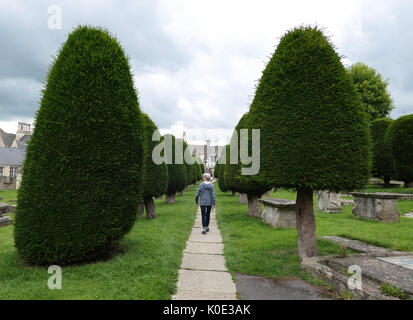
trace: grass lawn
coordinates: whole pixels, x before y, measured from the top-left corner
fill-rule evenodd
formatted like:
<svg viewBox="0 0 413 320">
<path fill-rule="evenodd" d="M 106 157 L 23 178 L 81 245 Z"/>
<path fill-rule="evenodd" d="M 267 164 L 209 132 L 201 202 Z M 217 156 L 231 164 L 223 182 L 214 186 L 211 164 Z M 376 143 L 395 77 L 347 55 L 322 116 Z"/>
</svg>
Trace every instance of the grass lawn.
<svg viewBox="0 0 413 320">
<path fill-rule="evenodd" d="M 248 216 L 248 209 L 246 204 L 239 204 L 239 197 L 232 197 L 230 193 L 222 193 L 217 186 L 216 190 L 217 198 L 217 217 L 225 247 L 224 251 L 229 271 L 239 273 L 262 276 L 271 278 L 290 277 L 300 277 L 307 280 L 312 279 L 300 270 L 297 248 L 297 237 L 295 229 L 286 230 L 276 229 L 264 223 L 258 218 L 252 218 Z M 351 213 L 352 207 L 343 207 L 343 212 L 339 214 L 316 212 L 317 235 L 332 235 L 343 236 L 368 242 L 378 245 L 404 251 L 413 251 L 413 219 L 401 217 L 399 222 L 393 223 L 372 222 L 355 216 Z M 320 255 L 340 254 L 340 246 L 327 240 L 319 239 L 317 245 Z M 284 190 L 275 193 L 271 192 L 271 197 L 295 200 L 297 193 Z M 408 201 L 399 201 L 399 211 L 413 211 L 413 200 Z"/>
<path fill-rule="evenodd" d="M 10 203 L 12 203 L 8 201 L 11 200 L 16 200 L 17 198 L 17 190 L 0 190 L 0 198 L 2 198 L 2 200 L 0 200 L 0 202 Z"/>
<path fill-rule="evenodd" d="M 47 281 L 50 276 L 47 272 L 47 268 L 31 267 L 26 266 L 21 262 L 13 244 L 13 226 L 0 227 L 0 300 L 9 299 L 170 299 L 176 290 L 176 283 L 183 252 L 195 218 L 196 208 L 194 203 L 195 187 L 188 190 L 183 197 L 176 197 L 177 203 L 170 205 L 166 205 L 164 200 L 156 200 L 158 218 L 151 220 L 139 217 L 130 233 L 124 239 L 122 243 L 126 248 L 125 252 L 108 261 L 85 265 L 63 267 L 62 272 L 62 290 L 48 290 Z M 0 197 L 6 198 L 0 192 Z"/>
</svg>

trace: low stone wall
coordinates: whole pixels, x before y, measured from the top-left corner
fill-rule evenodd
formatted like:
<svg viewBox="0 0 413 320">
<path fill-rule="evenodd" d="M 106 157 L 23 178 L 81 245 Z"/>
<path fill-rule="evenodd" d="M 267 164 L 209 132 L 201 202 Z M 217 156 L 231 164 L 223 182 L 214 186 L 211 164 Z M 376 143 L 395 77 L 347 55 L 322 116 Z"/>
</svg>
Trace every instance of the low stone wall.
<svg viewBox="0 0 413 320">
<path fill-rule="evenodd" d="M 259 201 L 264 204 L 264 210 L 261 215 L 263 222 L 267 223 L 276 228 L 296 228 L 296 205 L 295 201 L 291 201 L 282 199 L 265 198 L 267 199 L 260 199 Z"/>
</svg>

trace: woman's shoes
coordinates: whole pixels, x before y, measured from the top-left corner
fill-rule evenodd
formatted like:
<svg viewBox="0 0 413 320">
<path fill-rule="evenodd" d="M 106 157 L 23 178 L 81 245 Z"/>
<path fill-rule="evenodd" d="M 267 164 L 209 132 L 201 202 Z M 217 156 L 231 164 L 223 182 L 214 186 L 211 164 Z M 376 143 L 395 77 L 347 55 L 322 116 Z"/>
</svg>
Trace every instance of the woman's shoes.
<svg viewBox="0 0 413 320">
<path fill-rule="evenodd" d="M 206 232 L 209 232 L 210 230 L 208 226 L 206 229 Z"/>
<path fill-rule="evenodd" d="M 206 231 L 205 230 L 201 232 L 203 233 L 201 234 L 206 235 Z"/>
</svg>

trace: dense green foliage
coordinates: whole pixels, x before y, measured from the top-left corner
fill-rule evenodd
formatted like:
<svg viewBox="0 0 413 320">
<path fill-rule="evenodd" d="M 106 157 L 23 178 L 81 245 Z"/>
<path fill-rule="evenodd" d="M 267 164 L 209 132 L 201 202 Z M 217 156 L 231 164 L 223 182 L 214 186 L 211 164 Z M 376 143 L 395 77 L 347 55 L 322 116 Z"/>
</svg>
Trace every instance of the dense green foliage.
<svg viewBox="0 0 413 320">
<path fill-rule="evenodd" d="M 157 130 L 158 128 L 150 118 L 149 116 L 143 113 L 143 117 L 145 128 L 145 136 L 147 153 L 145 169 L 145 177 L 143 191 L 143 197 L 157 197 L 165 194 L 166 190 L 168 186 L 168 169 L 166 164 L 164 163 L 158 165 L 153 162 L 152 155 L 152 149 L 160 142 L 152 141 L 153 132 Z"/>
<path fill-rule="evenodd" d="M 392 156 L 387 144 L 385 142 L 385 136 L 387 131 L 393 120 L 389 118 L 384 118 L 375 120 L 371 124 L 371 134 L 373 143 L 372 150 L 373 154 L 372 161 L 372 174 L 377 177 L 385 179 L 386 185 L 394 175 L 393 162 Z"/>
<path fill-rule="evenodd" d="M 286 33 L 282 38 L 276 50 L 265 69 L 256 91 L 249 113 L 250 121 L 260 132 L 261 140 L 261 169 L 258 179 L 273 186 L 289 188 L 306 188 L 316 190 L 352 190 L 365 184 L 369 173 L 370 163 L 370 145 L 369 130 L 365 113 L 350 77 L 329 40 L 325 37 L 320 29 L 311 27 L 300 27 Z"/>
<path fill-rule="evenodd" d="M 193 166 L 196 164 L 187 163 L 185 160 L 186 159 L 185 156 L 191 159 L 193 158 L 186 142 L 184 141 L 183 140 L 184 160 L 186 170 L 186 185 L 189 185 L 193 183 L 194 178 L 193 171 Z"/>
<path fill-rule="evenodd" d="M 93 258 L 114 241 L 119 240 L 131 229 L 136 218 L 138 203 L 142 195 L 144 150 L 144 130 L 136 92 L 134 88 L 129 63 L 121 46 L 107 31 L 90 27 L 78 27 L 69 36 L 51 67 L 37 114 L 34 132 L 28 147 L 21 186 L 19 193 L 14 235 L 16 248 L 23 259 L 28 263 L 43 265 L 75 263 Z"/>
<path fill-rule="evenodd" d="M 218 159 L 219 165 L 218 180 L 218 184 L 219 188 L 222 192 L 226 192 L 230 190 L 227 184 L 226 185 L 225 174 L 226 168 L 229 162 L 229 151 L 230 147 L 231 146 L 227 145 L 223 148 L 220 159 Z M 225 157 L 225 163 L 223 160 L 222 162 L 222 157 Z"/>
<path fill-rule="evenodd" d="M 259 175 L 242 175 L 242 166 L 248 166 L 241 163 L 241 152 L 245 151 L 251 154 L 251 130 L 249 130 L 249 138 L 248 144 L 241 144 L 241 138 L 240 129 L 251 129 L 248 120 L 248 113 L 245 113 L 238 123 L 235 129 L 234 134 L 231 140 L 231 145 L 234 145 L 238 152 L 237 164 L 230 163 L 226 165 L 225 174 L 224 174 L 226 186 L 232 191 L 248 194 L 249 195 L 260 196 L 272 188 L 271 186 L 263 180 L 259 179 Z M 226 157 L 230 157 L 228 153 Z"/>
<path fill-rule="evenodd" d="M 405 182 L 406 186 L 413 181 L 413 115 L 409 115 L 403 116 L 393 122 L 388 129 L 386 136 L 386 142 L 391 151 L 394 162 L 394 167 L 396 171 L 397 178 Z"/>
<path fill-rule="evenodd" d="M 186 167 L 184 163 L 176 163 L 175 159 L 176 155 L 175 150 L 176 147 L 181 148 L 180 144 L 176 142 L 175 136 L 167 134 L 168 135 L 164 135 L 164 140 L 166 144 L 171 143 L 172 154 L 172 159 L 168 159 L 168 165 L 167 163 L 168 171 L 168 186 L 166 194 L 173 195 L 177 192 L 181 191 L 185 188 L 187 181 L 186 174 Z M 176 151 L 179 153 L 183 154 L 183 151 Z"/>
<path fill-rule="evenodd" d="M 391 96 L 387 89 L 388 81 L 382 79 L 382 75 L 372 68 L 362 63 L 356 63 L 349 68 L 348 71 L 359 94 L 364 108 L 368 116 L 369 120 L 373 120 L 381 118 L 387 117 L 392 109 L 394 108 Z"/>
</svg>

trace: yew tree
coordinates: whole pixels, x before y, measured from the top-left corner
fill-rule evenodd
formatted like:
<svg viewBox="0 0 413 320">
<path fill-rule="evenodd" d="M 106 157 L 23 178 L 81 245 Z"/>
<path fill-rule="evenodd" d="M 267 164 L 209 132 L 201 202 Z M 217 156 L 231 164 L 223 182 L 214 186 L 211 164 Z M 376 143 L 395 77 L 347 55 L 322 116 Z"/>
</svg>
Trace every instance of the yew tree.
<svg viewBox="0 0 413 320">
<path fill-rule="evenodd" d="M 90 261 L 105 253 L 113 242 L 121 240 L 132 227 L 135 221 L 144 183 L 145 135 L 141 113 L 128 60 L 123 49 L 115 38 L 105 30 L 87 26 L 80 26 L 73 31 L 61 48 L 49 71 L 36 117 L 36 125 L 27 152 L 21 186 L 19 190 L 14 233 L 16 250 L 27 263 L 39 265 L 70 264 Z"/>
<path fill-rule="evenodd" d="M 168 185 L 168 169 L 166 163 L 156 164 L 152 158 L 152 151 L 159 142 L 153 141 L 152 138 L 154 132 L 159 129 L 157 127 L 147 114 L 143 114 L 143 117 L 145 129 L 145 140 L 147 152 L 147 155 L 145 163 L 145 176 L 143 192 L 143 198 L 146 214 L 146 218 L 151 219 L 156 217 L 156 209 L 153 197 L 159 197 L 166 193 Z"/>
<path fill-rule="evenodd" d="M 296 205 L 298 248 L 300 258 L 309 257 L 317 255 L 316 240 L 316 225 L 313 208 L 313 190 L 349 191 L 364 186 L 368 178 L 370 165 L 370 140 L 368 123 L 359 96 L 351 79 L 333 45 L 318 27 L 302 26 L 289 31 L 282 37 L 276 50 L 267 65 L 260 80 L 249 112 L 250 122 L 260 130 L 261 142 L 261 160 L 260 173 L 256 178 L 275 187 L 295 189 L 297 193 Z"/>
<path fill-rule="evenodd" d="M 167 164 L 168 172 L 168 186 L 166 192 L 166 203 L 170 204 L 175 202 L 175 197 L 176 193 L 181 191 L 185 188 L 186 184 L 186 168 L 183 158 L 179 159 L 175 156 L 179 154 L 182 155 L 183 153 L 182 146 L 180 143 L 176 143 L 176 139 L 174 135 L 167 134 L 162 138 L 164 139 L 166 156 L 165 156 L 168 162 Z M 170 149 L 170 153 L 171 154 L 166 150 Z"/>
<path fill-rule="evenodd" d="M 261 217 L 261 205 L 259 200 L 264 193 L 271 189 L 271 185 L 267 182 L 259 178 L 259 173 L 250 175 L 242 172 L 245 168 L 251 165 L 244 162 L 241 156 L 244 151 L 244 155 L 248 155 L 252 152 L 251 129 L 249 122 L 248 112 L 242 116 L 236 127 L 231 141 L 231 145 L 236 153 L 236 157 L 233 156 L 236 163 L 229 162 L 226 167 L 225 174 L 225 181 L 227 186 L 230 190 L 246 194 L 248 201 L 248 212 L 251 217 Z M 248 135 L 244 142 L 241 136 L 241 130 L 247 130 Z"/>
</svg>

